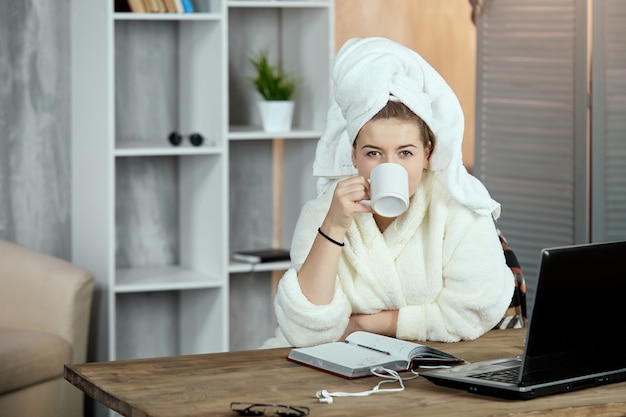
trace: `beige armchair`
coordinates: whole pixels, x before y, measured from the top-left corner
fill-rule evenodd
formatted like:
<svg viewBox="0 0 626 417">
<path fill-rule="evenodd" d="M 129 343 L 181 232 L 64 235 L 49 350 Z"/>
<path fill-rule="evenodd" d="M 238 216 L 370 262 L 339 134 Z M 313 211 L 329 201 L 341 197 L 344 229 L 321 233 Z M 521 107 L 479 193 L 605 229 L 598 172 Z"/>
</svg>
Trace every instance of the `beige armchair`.
<svg viewBox="0 0 626 417">
<path fill-rule="evenodd" d="M 94 283 L 90 273 L 66 261 L 27 249 L 12 243 L 0 240 L 0 416 L 22 417 L 83 417 L 83 393 L 63 379 L 63 365 L 67 363 L 80 363 L 86 361 L 87 342 L 90 312 Z"/>
</svg>

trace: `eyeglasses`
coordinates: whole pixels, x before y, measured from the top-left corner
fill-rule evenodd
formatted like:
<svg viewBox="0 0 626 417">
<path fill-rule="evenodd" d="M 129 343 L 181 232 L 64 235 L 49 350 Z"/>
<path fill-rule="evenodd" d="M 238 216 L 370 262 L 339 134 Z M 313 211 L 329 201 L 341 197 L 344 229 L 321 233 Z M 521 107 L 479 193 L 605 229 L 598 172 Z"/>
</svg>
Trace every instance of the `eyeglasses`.
<svg viewBox="0 0 626 417">
<path fill-rule="evenodd" d="M 240 402 L 231 402 L 230 406 L 231 410 L 238 413 L 243 416 L 271 416 L 276 415 L 286 417 L 298 417 L 307 416 L 309 412 L 309 408 L 304 406 L 295 406 L 279 404 L 244 403 Z"/>
</svg>

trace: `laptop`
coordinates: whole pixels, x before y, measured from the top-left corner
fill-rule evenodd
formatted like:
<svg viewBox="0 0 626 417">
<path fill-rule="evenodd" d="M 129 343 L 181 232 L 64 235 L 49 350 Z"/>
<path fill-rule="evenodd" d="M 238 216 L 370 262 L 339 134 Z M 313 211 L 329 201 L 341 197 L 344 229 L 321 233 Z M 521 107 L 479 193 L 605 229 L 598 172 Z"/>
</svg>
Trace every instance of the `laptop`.
<svg viewBox="0 0 626 417">
<path fill-rule="evenodd" d="M 511 399 L 530 399 L 541 396 L 566 392 L 626 380 L 626 343 L 624 339 L 624 299 L 626 295 L 626 241 L 588 244 L 548 248 L 542 250 L 533 312 L 529 322 L 523 356 L 505 358 L 460 365 L 447 369 L 436 369 L 419 372 L 422 376 L 438 385 L 465 390 L 474 393 Z"/>
</svg>

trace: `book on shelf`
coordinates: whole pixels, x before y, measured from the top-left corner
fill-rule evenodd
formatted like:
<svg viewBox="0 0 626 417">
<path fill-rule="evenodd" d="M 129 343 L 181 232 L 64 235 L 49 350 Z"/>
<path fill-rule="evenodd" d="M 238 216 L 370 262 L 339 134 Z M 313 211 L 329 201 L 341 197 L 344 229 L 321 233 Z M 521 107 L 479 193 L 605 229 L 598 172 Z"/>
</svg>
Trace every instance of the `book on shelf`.
<svg viewBox="0 0 626 417">
<path fill-rule="evenodd" d="M 176 8 L 175 0 L 164 0 L 165 5 L 167 13 L 178 13 L 177 6 Z"/>
<path fill-rule="evenodd" d="M 194 7 L 192 1 L 193 0 L 182 0 L 182 2 L 184 13 L 194 13 Z"/>
<path fill-rule="evenodd" d="M 143 0 L 128 0 L 128 3 L 131 11 L 135 13 L 146 13 L 147 11 Z"/>
<path fill-rule="evenodd" d="M 173 0 L 175 7 L 177 13 L 184 13 L 184 8 L 182 2 L 182 0 Z"/>
<path fill-rule="evenodd" d="M 144 9 L 146 13 L 151 13 L 156 11 L 155 7 L 154 0 L 142 0 L 143 6 Z"/>
<path fill-rule="evenodd" d="M 148 13 L 163 13 L 167 11 L 164 0 L 142 0 L 144 5 L 144 7 Z"/>
<path fill-rule="evenodd" d="M 446 366 L 463 363 L 463 360 L 441 350 L 413 342 L 363 331 L 358 331 L 349 335 L 344 342 L 332 342 L 309 347 L 293 348 L 288 355 L 289 360 L 347 378 L 358 378 L 372 375 L 372 369 L 383 368 L 398 371 L 408 371 L 419 367 Z"/>
<path fill-rule="evenodd" d="M 289 261 L 290 259 L 289 251 L 287 249 L 275 248 L 271 248 L 267 249 L 260 249 L 252 250 L 234 251 L 230 257 L 235 261 L 254 264 L 259 263 L 277 262 L 284 261 Z"/>
<path fill-rule="evenodd" d="M 144 6 L 144 7 L 148 13 L 152 13 L 157 11 L 155 0 L 143 0 Z"/>
<path fill-rule="evenodd" d="M 160 13 L 165 13 L 169 10 L 167 10 L 167 6 L 165 0 L 157 0 L 157 5 L 159 14 Z"/>
</svg>

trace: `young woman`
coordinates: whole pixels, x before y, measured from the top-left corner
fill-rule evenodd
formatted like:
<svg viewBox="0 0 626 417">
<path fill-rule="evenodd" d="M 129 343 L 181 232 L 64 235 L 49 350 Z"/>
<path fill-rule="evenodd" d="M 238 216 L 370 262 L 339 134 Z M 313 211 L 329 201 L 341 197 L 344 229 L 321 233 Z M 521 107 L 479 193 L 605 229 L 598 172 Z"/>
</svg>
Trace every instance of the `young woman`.
<svg viewBox="0 0 626 417">
<path fill-rule="evenodd" d="M 334 62 L 335 102 L 330 109 L 326 130 L 318 146 L 314 169 L 321 178 L 320 196 L 303 207 L 294 234 L 291 251 L 292 265 L 281 280 L 275 301 L 275 309 L 279 326 L 276 337 L 266 342 L 265 347 L 285 345 L 304 346 L 340 340 L 358 329 L 410 340 L 454 341 L 477 338 L 498 323 L 509 306 L 513 292 L 514 278 L 505 260 L 494 222 L 500 209 L 479 182 L 460 167 L 461 143 L 458 126 L 464 122 L 458 101 L 443 79 L 414 52 L 385 38 L 352 39 L 340 51 Z M 396 218 L 381 217 L 359 201 L 369 198 L 369 175 L 374 166 L 390 161 L 401 165 L 408 171 L 410 203 L 408 210 Z"/>
</svg>

